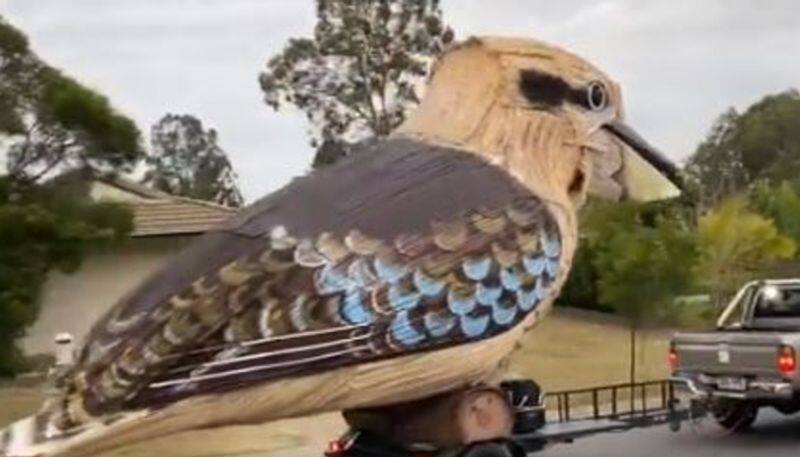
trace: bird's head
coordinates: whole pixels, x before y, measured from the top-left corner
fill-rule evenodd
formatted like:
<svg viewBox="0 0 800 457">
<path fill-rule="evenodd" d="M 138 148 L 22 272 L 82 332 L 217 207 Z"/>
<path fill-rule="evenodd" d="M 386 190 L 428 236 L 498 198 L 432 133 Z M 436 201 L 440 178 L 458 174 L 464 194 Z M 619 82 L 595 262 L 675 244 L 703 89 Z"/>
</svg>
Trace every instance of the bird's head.
<svg viewBox="0 0 800 457">
<path fill-rule="evenodd" d="M 675 167 L 625 124 L 619 86 L 588 62 L 566 51 L 538 41 L 503 38 L 472 38 L 445 53 L 436 64 L 422 103 L 397 132 L 401 135 L 413 135 L 429 141 L 453 145 L 475 153 L 506 169 L 538 194 L 578 206 L 584 201 L 587 193 L 617 200 L 627 198 L 646 201 L 672 197 L 679 194 Z"/>
</svg>

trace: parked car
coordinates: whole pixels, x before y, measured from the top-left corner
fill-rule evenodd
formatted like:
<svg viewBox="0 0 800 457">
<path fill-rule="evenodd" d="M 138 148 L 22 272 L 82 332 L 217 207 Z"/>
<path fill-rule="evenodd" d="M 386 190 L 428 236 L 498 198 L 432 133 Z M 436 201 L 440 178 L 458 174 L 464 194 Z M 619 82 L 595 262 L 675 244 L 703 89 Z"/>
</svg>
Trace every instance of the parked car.
<svg viewBox="0 0 800 457">
<path fill-rule="evenodd" d="M 797 354 L 800 349 L 800 279 L 786 280 L 764 280 L 751 282 L 742 287 L 719 316 L 716 330 L 707 332 L 683 332 L 673 335 L 669 357 L 674 379 L 686 384 L 695 400 L 705 402 L 720 426 L 735 432 L 747 429 L 755 420 L 761 407 L 772 407 L 785 415 L 800 411 L 800 377 L 797 366 Z"/>
</svg>

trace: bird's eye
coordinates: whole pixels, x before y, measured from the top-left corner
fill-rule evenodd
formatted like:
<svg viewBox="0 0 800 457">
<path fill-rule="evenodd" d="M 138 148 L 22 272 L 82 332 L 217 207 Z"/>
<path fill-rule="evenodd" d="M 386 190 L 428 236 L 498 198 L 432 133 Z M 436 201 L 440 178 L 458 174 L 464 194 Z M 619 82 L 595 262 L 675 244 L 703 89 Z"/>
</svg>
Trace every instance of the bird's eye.
<svg viewBox="0 0 800 457">
<path fill-rule="evenodd" d="M 602 111 L 608 106 L 608 95 L 605 86 L 599 80 L 594 82 L 590 83 L 587 89 L 587 102 L 590 109 L 594 111 Z"/>
</svg>

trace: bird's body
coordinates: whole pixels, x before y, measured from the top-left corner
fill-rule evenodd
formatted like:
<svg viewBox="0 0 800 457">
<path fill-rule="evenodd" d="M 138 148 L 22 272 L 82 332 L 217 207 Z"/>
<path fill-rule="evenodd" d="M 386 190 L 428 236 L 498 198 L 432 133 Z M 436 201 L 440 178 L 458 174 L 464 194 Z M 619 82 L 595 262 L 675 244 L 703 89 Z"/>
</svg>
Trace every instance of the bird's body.
<svg viewBox="0 0 800 457">
<path fill-rule="evenodd" d="M 552 97 L 521 102 L 502 92 L 515 59 L 547 50 L 563 60 L 554 67 L 576 68 L 596 79 L 604 76 L 573 56 L 535 42 L 476 40 L 447 55 L 434 77 L 429 95 L 415 116 L 388 140 L 362 145 L 348 160 L 300 179 L 257 202 L 188 248 L 164 269 L 121 300 L 91 331 L 74 370 L 64 379 L 64 395 L 38 415 L 5 431 L 3 449 L 7 455 L 84 455 L 139 440 L 194 428 L 258 422 L 325 411 L 378 406 L 421 398 L 490 379 L 527 330 L 549 309 L 567 274 L 577 238 L 576 208 L 583 200 L 591 173 L 604 177 L 625 174 L 622 148 L 602 167 L 592 169 L 586 151 L 611 138 L 555 111 L 531 117 L 531 103 L 552 102 Z M 563 90 L 535 73 L 511 75 L 520 92 Z"/>
</svg>

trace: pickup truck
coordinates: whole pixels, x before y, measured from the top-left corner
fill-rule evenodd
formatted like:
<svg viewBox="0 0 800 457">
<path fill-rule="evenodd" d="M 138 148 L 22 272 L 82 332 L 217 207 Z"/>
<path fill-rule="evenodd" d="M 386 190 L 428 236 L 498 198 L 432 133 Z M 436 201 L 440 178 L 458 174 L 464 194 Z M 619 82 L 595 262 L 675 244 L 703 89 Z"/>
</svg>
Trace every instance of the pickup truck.
<svg viewBox="0 0 800 457">
<path fill-rule="evenodd" d="M 797 354 L 800 349 L 800 279 L 787 280 L 764 280 L 751 282 L 742 287 L 719 316 L 716 330 L 707 332 L 685 332 L 675 334 L 671 342 L 669 358 L 673 379 L 687 386 L 694 401 L 703 402 L 721 426 L 733 432 L 745 431 L 754 422 L 761 407 L 772 407 L 785 415 L 800 411 L 800 376 L 797 365 Z"/>
</svg>

